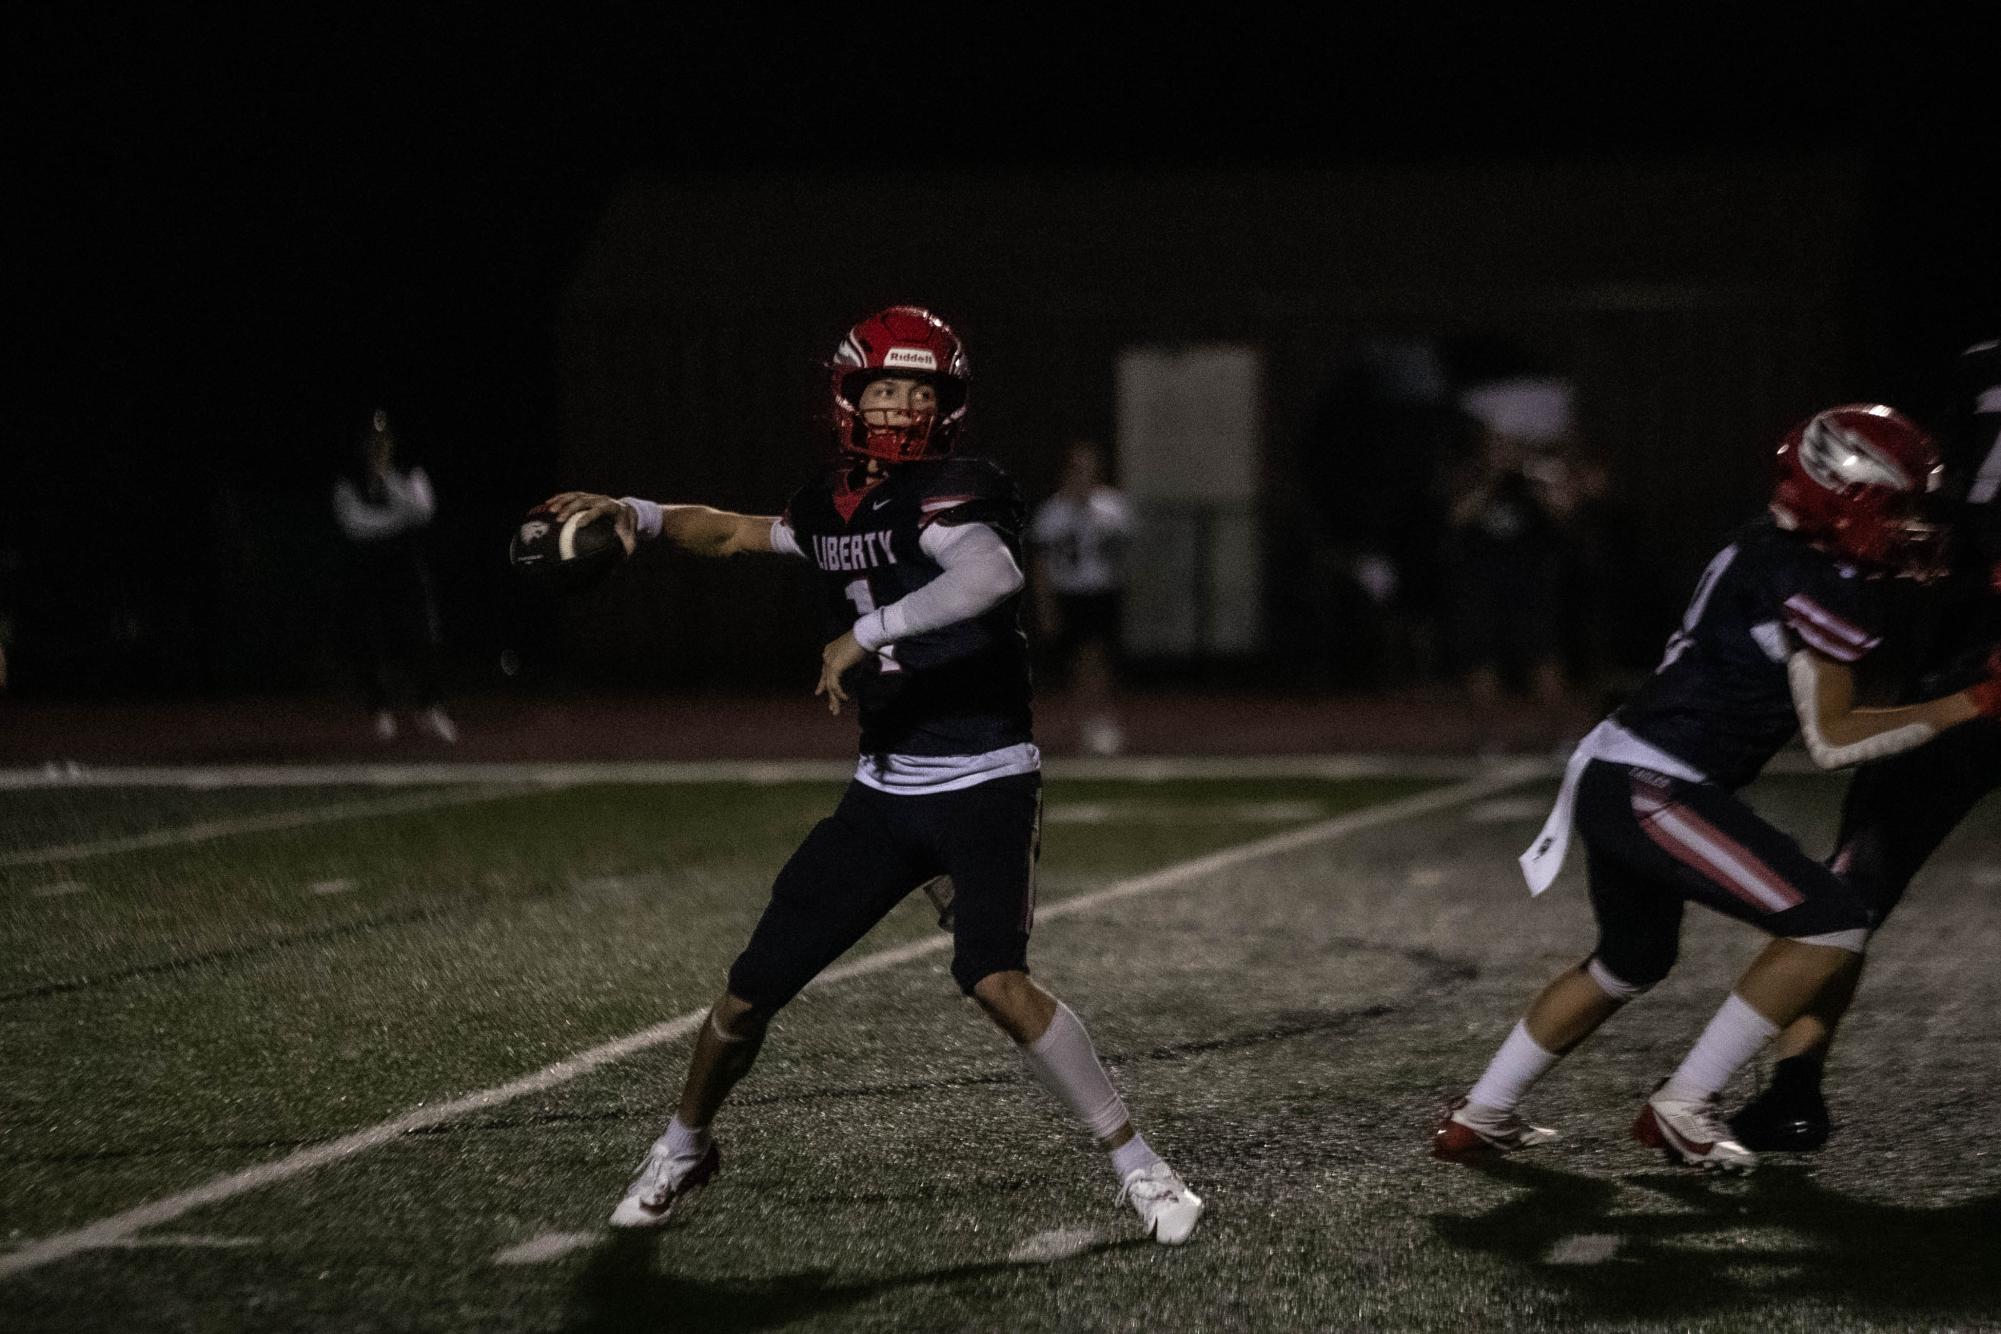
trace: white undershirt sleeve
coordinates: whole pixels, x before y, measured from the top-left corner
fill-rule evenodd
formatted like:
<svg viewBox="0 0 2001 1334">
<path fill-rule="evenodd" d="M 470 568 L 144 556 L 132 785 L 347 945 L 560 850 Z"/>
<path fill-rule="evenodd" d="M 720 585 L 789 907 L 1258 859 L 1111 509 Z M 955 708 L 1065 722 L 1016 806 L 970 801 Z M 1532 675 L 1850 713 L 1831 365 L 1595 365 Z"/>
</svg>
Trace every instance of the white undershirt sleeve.
<svg viewBox="0 0 2001 1334">
<path fill-rule="evenodd" d="M 934 524 L 923 532 L 919 547 L 943 567 L 942 572 L 924 587 L 859 619 L 853 627 L 858 643 L 872 651 L 906 638 L 980 616 L 1022 588 L 1026 578 L 1010 550 L 991 526 L 972 523 L 952 526 Z"/>
<path fill-rule="evenodd" d="M 1845 745 L 1835 745 L 1824 736 L 1820 723 L 1817 670 L 1807 651 L 1793 653 L 1788 662 L 1789 682 L 1801 728 L 1802 739 L 1816 766 L 1824 770 L 1837 769 L 1875 760 L 1916 748 L 1937 735 L 1937 728 L 1923 722 L 1914 722 L 1891 728 Z"/>
<path fill-rule="evenodd" d="M 770 545 L 774 552 L 804 559 L 807 554 L 799 543 L 795 532 L 782 516 L 773 520 L 770 532 Z"/>
</svg>

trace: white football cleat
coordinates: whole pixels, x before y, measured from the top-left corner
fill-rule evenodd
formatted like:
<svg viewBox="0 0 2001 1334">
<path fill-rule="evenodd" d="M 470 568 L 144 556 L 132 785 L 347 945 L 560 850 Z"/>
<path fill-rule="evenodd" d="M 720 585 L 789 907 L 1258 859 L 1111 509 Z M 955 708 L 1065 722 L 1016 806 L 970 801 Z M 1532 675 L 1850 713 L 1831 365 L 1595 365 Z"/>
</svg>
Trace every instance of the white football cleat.
<svg viewBox="0 0 2001 1334">
<path fill-rule="evenodd" d="M 678 1211 L 684 1210 L 719 1171 L 720 1154 L 713 1142 L 699 1158 L 675 1157 L 656 1142 L 608 1221 L 615 1228 L 663 1228 Z"/>
<path fill-rule="evenodd" d="M 1161 1244 L 1178 1246 L 1188 1240 L 1204 1210 L 1204 1202 L 1162 1160 L 1149 1167 L 1136 1169 L 1125 1177 L 1118 1196 L 1118 1203 L 1130 1202 L 1146 1226 L 1148 1235 Z"/>
<path fill-rule="evenodd" d="M 1756 1166 L 1756 1155 L 1737 1141 L 1721 1115 L 1719 1099 L 1715 1096 L 1700 1100 L 1684 1100 L 1665 1097 L 1664 1086 L 1650 1097 L 1632 1128 L 1633 1137 L 1646 1146 L 1660 1148 L 1671 1161 L 1705 1170 L 1728 1172 L 1748 1172 Z"/>
<path fill-rule="evenodd" d="M 1531 1124 L 1512 1112 L 1481 1115 L 1467 1099 L 1461 1098 L 1448 1109 L 1433 1132 L 1432 1156 L 1449 1161 L 1460 1161 L 1490 1153 L 1511 1153 L 1550 1142 L 1557 1138 L 1556 1131 Z"/>
<path fill-rule="evenodd" d="M 373 721 L 374 732 L 380 740 L 386 742 L 394 740 L 398 733 L 398 724 L 394 713 L 387 709 L 376 711 Z"/>
</svg>

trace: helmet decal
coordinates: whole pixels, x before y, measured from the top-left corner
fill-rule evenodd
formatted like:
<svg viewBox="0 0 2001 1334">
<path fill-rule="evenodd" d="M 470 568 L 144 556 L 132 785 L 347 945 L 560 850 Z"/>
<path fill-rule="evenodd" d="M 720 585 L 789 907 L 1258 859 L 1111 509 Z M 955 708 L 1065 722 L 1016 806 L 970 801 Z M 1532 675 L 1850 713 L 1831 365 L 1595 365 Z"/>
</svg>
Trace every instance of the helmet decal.
<svg viewBox="0 0 2001 1334">
<path fill-rule="evenodd" d="M 1913 489 L 1912 481 L 1897 464 L 1858 433 L 1845 428 L 1827 412 L 1812 418 L 1803 431 L 1800 452 L 1801 467 L 1819 484 L 1833 491 L 1852 485 L 1875 485 L 1901 491 Z"/>
<path fill-rule="evenodd" d="M 1938 569 L 1942 533 L 1923 513 L 1926 493 L 1936 490 L 1943 470 L 1936 444 L 1920 426 L 1897 411 L 1882 404 L 1849 404 L 1823 410 L 1783 436 L 1775 456 L 1776 478 L 1770 505 L 1780 522 L 1821 547 L 1876 570 L 1925 578 Z"/>
</svg>

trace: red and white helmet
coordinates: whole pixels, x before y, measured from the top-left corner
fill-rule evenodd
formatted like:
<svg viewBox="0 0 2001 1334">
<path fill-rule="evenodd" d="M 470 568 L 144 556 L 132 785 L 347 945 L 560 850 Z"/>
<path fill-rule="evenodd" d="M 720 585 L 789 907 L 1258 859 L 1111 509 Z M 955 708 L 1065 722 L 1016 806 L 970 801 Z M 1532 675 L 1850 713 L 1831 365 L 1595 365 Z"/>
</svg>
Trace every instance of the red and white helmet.
<svg viewBox="0 0 2001 1334">
<path fill-rule="evenodd" d="M 1920 426 L 1892 408 L 1879 404 L 1850 404 L 1823 410 L 1788 432 L 1779 443 L 1775 458 L 1777 477 L 1770 508 L 1782 524 L 1862 564 L 1903 574 L 1925 574 L 1937 567 L 1941 532 L 1924 517 L 1926 497 L 1940 486 L 1942 467 L 1938 446 Z"/>
<path fill-rule="evenodd" d="M 855 325 L 842 340 L 830 363 L 837 443 L 844 452 L 895 463 L 949 454 L 965 424 L 968 402 L 969 367 L 963 342 L 943 320 L 924 308 L 900 304 L 872 314 Z M 871 380 L 886 376 L 906 376 L 933 385 L 939 401 L 935 413 L 915 416 L 901 426 L 872 425 L 864 420 L 857 405 L 862 388 Z"/>
</svg>

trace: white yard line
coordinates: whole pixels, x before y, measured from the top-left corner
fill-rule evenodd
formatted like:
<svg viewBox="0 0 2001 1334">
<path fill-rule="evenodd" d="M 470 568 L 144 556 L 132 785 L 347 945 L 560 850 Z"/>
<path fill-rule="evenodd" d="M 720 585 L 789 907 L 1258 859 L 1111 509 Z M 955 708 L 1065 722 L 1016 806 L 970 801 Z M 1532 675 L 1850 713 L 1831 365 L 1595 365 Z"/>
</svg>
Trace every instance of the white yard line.
<svg viewBox="0 0 2001 1334">
<path fill-rule="evenodd" d="M 88 887 L 86 883 L 74 880 L 65 880 L 36 886 L 30 892 L 33 897 L 41 898 L 62 897 L 87 892 Z"/>
<path fill-rule="evenodd" d="M 1596 1265 L 1613 1258 L 1620 1248 L 1622 1238 L 1615 1234 L 1580 1234 L 1563 1238 L 1551 1245 L 1544 1257 L 1544 1263 L 1552 1265 Z"/>
<path fill-rule="evenodd" d="M 1026 1239 L 1011 1250 L 1007 1257 L 1009 1263 L 1024 1264 L 1045 1264 L 1071 1258 L 1104 1244 L 1107 1239 L 1101 1232 L 1085 1229 L 1057 1229 L 1036 1234 Z"/>
<path fill-rule="evenodd" d="M 45 1239 L 0 1256 L 0 1278 L 31 1270 L 86 1250 L 114 1245 L 135 1233 L 171 1221 L 196 1210 L 389 1144 L 408 1134 L 558 1087 L 613 1063 L 684 1036 L 702 1023 L 706 1010 L 695 1010 L 573 1055 L 514 1081 L 436 1104 L 419 1107 L 387 1121 Z M 1498 769 L 1480 778 L 1350 813 L 1175 864 L 1046 907 L 1038 914 L 1043 920 L 1094 910 L 1115 901 L 1168 889 L 1254 861 L 1333 841 L 1373 828 L 1446 810 L 1544 775 L 1543 765 Z M 811 985 L 814 989 L 880 971 L 950 948 L 952 937 L 938 932 L 916 941 L 869 954 L 824 971 Z"/>
<path fill-rule="evenodd" d="M 447 784 L 551 784 L 567 786 L 609 783 L 656 785 L 721 782 L 764 784 L 843 780 L 853 773 L 853 759 L 822 760 L 732 760 L 669 762 L 485 762 L 231 766 L 87 766 L 68 763 L 0 770 L 0 791 L 87 787 L 159 787 L 206 790 L 246 787 L 331 786 L 431 786 Z M 1454 780 L 1476 777 L 1507 766 L 1463 756 L 1346 753 L 1274 756 L 1045 757 L 1045 772 L 1057 779 L 1101 779 L 1148 782 L 1190 779 L 1290 778 L 1343 779 L 1398 776 Z"/>
<path fill-rule="evenodd" d="M 528 1241 L 501 1251 L 493 1257 L 492 1263 L 504 1265 L 523 1265 L 544 1263 L 583 1248 L 593 1246 L 603 1238 L 602 1232 L 550 1232 L 538 1236 Z"/>
<path fill-rule="evenodd" d="M 163 1233 L 145 1237 L 126 1238 L 111 1245 L 124 1249 L 178 1248 L 183 1247 L 207 1249 L 240 1249 L 262 1245 L 262 1238 L 224 1236 L 200 1234 L 169 1234 Z"/>
<path fill-rule="evenodd" d="M 513 797 L 545 788 L 503 787 L 404 794 L 400 796 L 318 805 L 303 809 L 195 823 L 136 835 L 16 851 L 0 855 L 0 867 L 56 865 L 125 852 L 194 843 L 243 834 L 270 832 L 350 819 L 399 814 Z"/>
</svg>

